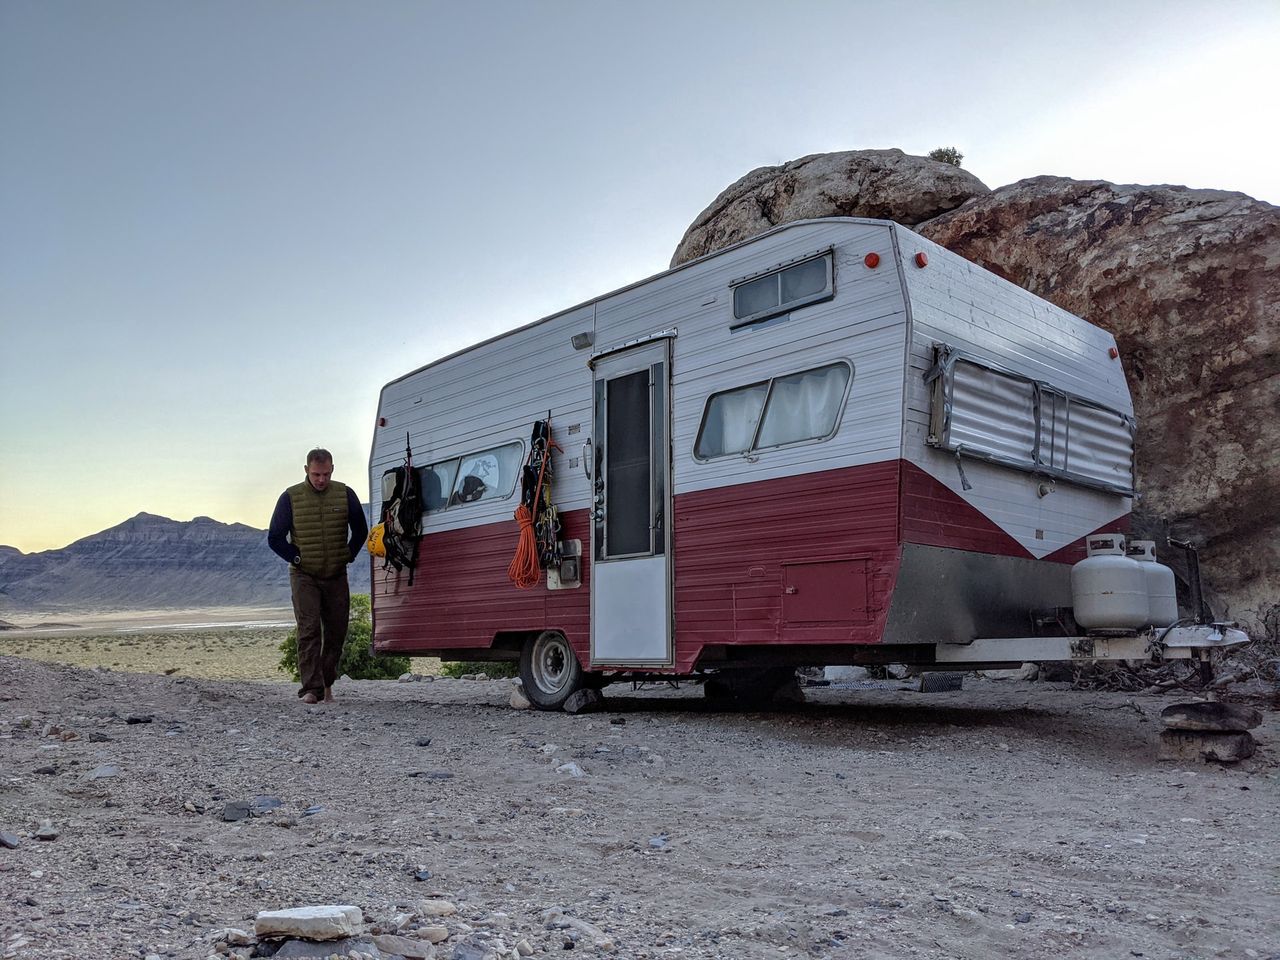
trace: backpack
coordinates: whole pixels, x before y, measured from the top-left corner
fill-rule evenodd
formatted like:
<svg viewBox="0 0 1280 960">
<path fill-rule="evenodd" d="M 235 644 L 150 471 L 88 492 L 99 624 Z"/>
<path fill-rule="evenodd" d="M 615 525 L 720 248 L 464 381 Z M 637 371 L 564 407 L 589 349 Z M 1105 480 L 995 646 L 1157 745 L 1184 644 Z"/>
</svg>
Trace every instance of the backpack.
<svg viewBox="0 0 1280 960">
<path fill-rule="evenodd" d="M 383 478 L 384 490 L 389 483 L 392 487 L 390 495 L 384 502 L 382 513 L 382 543 L 385 553 L 384 566 L 408 571 L 408 585 L 412 587 L 417 558 L 423 511 L 421 478 L 410 462 L 386 472 Z"/>
</svg>

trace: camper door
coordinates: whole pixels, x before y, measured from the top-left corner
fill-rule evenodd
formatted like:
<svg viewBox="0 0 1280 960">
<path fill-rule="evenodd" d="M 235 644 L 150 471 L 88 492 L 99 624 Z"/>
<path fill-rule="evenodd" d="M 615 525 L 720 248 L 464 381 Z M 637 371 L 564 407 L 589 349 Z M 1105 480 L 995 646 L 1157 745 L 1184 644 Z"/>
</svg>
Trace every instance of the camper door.
<svg viewBox="0 0 1280 960">
<path fill-rule="evenodd" d="M 593 538 L 591 584 L 591 658 L 593 665 L 663 665 L 672 663 L 672 631 L 670 505 L 670 340 L 665 338 L 601 357 L 594 362 L 593 468 Z"/>
</svg>

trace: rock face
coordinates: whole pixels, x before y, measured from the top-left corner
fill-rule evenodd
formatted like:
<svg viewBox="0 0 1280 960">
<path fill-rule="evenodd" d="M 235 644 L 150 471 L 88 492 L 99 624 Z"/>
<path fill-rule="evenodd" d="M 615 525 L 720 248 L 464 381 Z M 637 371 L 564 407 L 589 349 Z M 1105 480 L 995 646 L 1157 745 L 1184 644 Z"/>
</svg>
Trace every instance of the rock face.
<svg viewBox="0 0 1280 960">
<path fill-rule="evenodd" d="M 694 221 L 672 263 L 707 253 L 788 220 L 841 214 L 893 219 L 1007 279 L 1111 331 L 1117 338 L 1139 420 L 1137 456 L 1140 494 L 1132 515 L 1134 532 L 1161 544 L 1160 559 L 1178 569 L 1182 559 L 1163 543 L 1168 535 L 1200 544 L 1204 579 L 1216 614 L 1241 621 L 1256 636 L 1275 631 L 1280 620 L 1280 510 L 1280 369 L 1280 209 L 1238 193 L 1037 177 L 990 191 L 975 180 L 964 195 L 961 181 L 947 180 L 957 192 L 942 190 L 932 161 L 907 157 L 892 165 L 885 158 L 895 150 L 813 157 L 754 172 L 730 188 Z M 858 202 L 848 202 L 849 182 L 856 181 Z M 911 171 L 922 173 L 918 186 L 911 183 Z"/>
<path fill-rule="evenodd" d="M 783 222 L 829 216 L 850 216 L 889 219 L 911 226 L 958 207 L 970 198 L 987 194 L 988 188 L 973 175 L 953 165 L 905 154 L 897 148 L 812 155 L 777 166 L 757 168 L 726 189 L 696 218 L 683 237 L 671 261 L 672 267 L 760 234 Z"/>
<path fill-rule="evenodd" d="M 185 523 L 142 512 L 127 521 L 58 550 L 25 555 L 10 547 L 0 548 L 0 613 L 28 613 L 40 611 L 107 609 L 134 610 L 213 606 L 248 606 L 289 605 L 290 599 L 288 567 L 268 549 L 265 531 L 242 524 L 227 524 L 202 516 Z M 364 554 L 348 569 L 353 592 L 369 591 L 369 560 Z"/>
</svg>

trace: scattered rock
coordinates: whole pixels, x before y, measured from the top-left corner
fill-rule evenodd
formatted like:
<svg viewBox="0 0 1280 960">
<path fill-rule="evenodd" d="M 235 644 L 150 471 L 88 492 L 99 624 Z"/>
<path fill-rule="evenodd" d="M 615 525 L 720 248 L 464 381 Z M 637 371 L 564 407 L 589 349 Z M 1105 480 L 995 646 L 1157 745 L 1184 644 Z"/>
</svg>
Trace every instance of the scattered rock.
<svg viewBox="0 0 1280 960">
<path fill-rule="evenodd" d="M 350 937 L 361 933 L 363 929 L 363 917 L 359 907 L 352 905 L 315 905 L 272 911 L 260 911 L 255 920 L 254 931 L 258 936 L 275 938 L 292 937 L 326 941 Z"/>
<path fill-rule="evenodd" d="M 90 773 L 89 778 L 94 780 L 118 777 L 122 773 L 119 766 L 112 764 L 99 766 Z"/>
<path fill-rule="evenodd" d="M 1249 732 L 1208 732 L 1177 730 L 1172 729 L 1161 732 L 1158 756 L 1160 760 L 1203 760 L 1225 762 L 1236 762 L 1253 756 L 1255 749 L 1255 741 Z"/>
<path fill-rule="evenodd" d="M 448 928 L 442 925 L 430 925 L 419 928 L 416 932 L 418 937 L 429 942 L 434 944 L 443 942 L 449 938 L 449 932 Z"/>
<path fill-rule="evenodd" d="M 16 849 L 20 844 L 20 840 L 16 835 L 6 832 L 0 831 L 0 846 L 9 849 Z"/>
<path fill-rule="evenodd" d="M 581 767 L 575 761 L 568 761 L 556 767 L 556 772 L 564 773 L 575 779 L 584 777 L 585 773 Z"/>
<path fill-rule="evenodd" d="M 1161 719 L 1165 726 L 1173 730 L 1219 732 L 1242 732 L 1258 727 L 1263 719 L 1260 711 L 1251 707 L 1214 701 L 1206 701 L 1170 705 L 1161 711 Z"/>
<path fill-rule="evenodd" d="M 250 946 L 257 942 L 256 937 L 246 931 L 236 928 L 229 927 L 215 930 L 210 932 L 208 939 L 216 943 L 225 943 L 230 946 Z"/>
<path fill-rule="evenodd" d="M 419 747 L 429 747 L 432 742 L 432 737 L 420 737 L 415 741 L 415 745 Z"/>
<path fill-rule="evenodd" d="M 272 956 L 281 960 L 329 960 L 335 956 L 344 960 L 349 960 L 354 957 L 370 957 L 377 960 L 383 956 L 371 939 L 355 938 L 343 938 L 320 943 L 303 940 L 290 940 L 283 943 L 278 950 L 272 954 L 260 952 L 259 956 Z"/>
<path fill-rule="evenodd" d="M 411 672 L 402 673 L 398 678 L 398 682 L 402 683 L 415 682 L 418 678 Z"/>
<path fill-rule="evenodd" d="M 509 700 L 510 707 L 517 710 L 527 710 L 531 709 L 532 704 L 524 694 L 521 686 L 513 686 Z"/>
<path fill-rule="evenodd" d="M 50 820 L 45 819 L 40 821 L 39 827 L 34 835 L 36 839 L 43 841 L 52 841 L 57 839 L 60 835 L 60 831 L 54 826 Z"/>
<path fill-rule="evenodd" d="M 250 805 L 249 801 L 243 800 L 231 801 L 224 805 L 222 815 L 222 819 L 227 822 L 232 822 L 247 819 L 250 815 Z"/>
<path fill-rule="evenodd" d="M 446 900 L 425 900 L 419 904 L 417 912 L 423 916 L 435 918 L 455 915 L 458 910 L 455 904 Z"/>
<path fill-rule="evenodd" d="M 92 743 L 112 742 L 112 738 L 102 732 L 96 731 L 91 731 L 87 736 L 87 740 Z"/>
<path fill-rule="evenodd" d="M 573 714 L 597 712 L 603 707 L 604 699 L 602 695 L 598 690 L 590 689 L 582 689 L 571 695 L 565 702 L 562 709 L 567 713 Z"/>
<path fill-rule="evenodd" d="M 36 774 L 45 775 L 56 775 L 58 771 L 55 765 L 45 765 L 35 769 L 33 772 Z"/>
<path fill-rule="evenodd" d="M 372 938 L 374 946 L 383 953 L 394 954 L 413 960 L 422 960 L 422 958 L 435 958 L 436 952 L 432 944 L 425 941 L 397 935 L 378 935 Z"/>
<path fill-rule="evenodd" d="M 867 669 L 861 666 L 845 665 L 823 667 L 823 679 L 830 681 L 859 681 L 869 679 L 869 673 Z"/>
<path fill-rule="evenodd" d="M 1035 663 L 1024 663 L 1021 667 L 1010 669 L 982 670 L 978 673 L 986 679 L 1028 682 L 1036 680 L 1039 675 L 1039 666 Z"/>
<path fill-rule="evenodd" d="M 154 719 L 153 715 L 145 714 L 131 714 L 126 717 L 126 723 L 130 725 L 144 724 L 148 724 L 152 723 Z"/>
</svg>

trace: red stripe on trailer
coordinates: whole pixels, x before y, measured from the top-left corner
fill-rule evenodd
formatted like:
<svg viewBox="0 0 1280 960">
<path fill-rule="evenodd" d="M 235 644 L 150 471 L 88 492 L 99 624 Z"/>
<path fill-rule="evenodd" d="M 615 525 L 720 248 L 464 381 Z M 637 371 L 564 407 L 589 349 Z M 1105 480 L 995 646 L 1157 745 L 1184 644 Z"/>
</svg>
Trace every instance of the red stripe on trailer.
<svg viewBox="0 0 1280 960">
<path fill-rule="evenodd" d="M 374 643 L 378 652 L 410 652 L 443 649 L 488 649 L 497 633 L 561 629 L 584 665 L 588 662 L 589 643 L 590 553 L 589 515 L 586 509 L 562 513 L 565 539 L 579 539 L 583 542 L 582 583 L 580 588 L 552 591 L 545 588 L 545 573 L 541 585 L 524 591 L 513 586 L 506 573 L 518 540 L 519 528 L 515 520 L 431 533 L 422 539 L 413 588 L 406 586 L 407 579 L 375 562 L 371 586 L 375 599 Z"/>
<path fill-rule="evenodd" d="M 676 497 L 674 537 L 676 672 L 690 671 L 705 645 L 824 643 L 875 643 L 881 638 L 898 563 L 898 461 L 685 493 Z"/>
<path fill-rule="evenodd" d="M 1102 533 L 1130 533 L 1131 519 L 1129 513 L 1105 524 L 1081 538 L 1042 558 L 1042 560 L 1067 564 L 1073 564 L 1085 559 L 1087 555 L 1086 542 L 1089 538 Z"/>
<path fill-rule="evenodd" d="M 902 541 L 908 543 L 1030 559 L 1033 555 L 1015 539 L 997 526 L 992 520 L 945 485 L 913 463 L 902 461 Z"/>
</svg>

